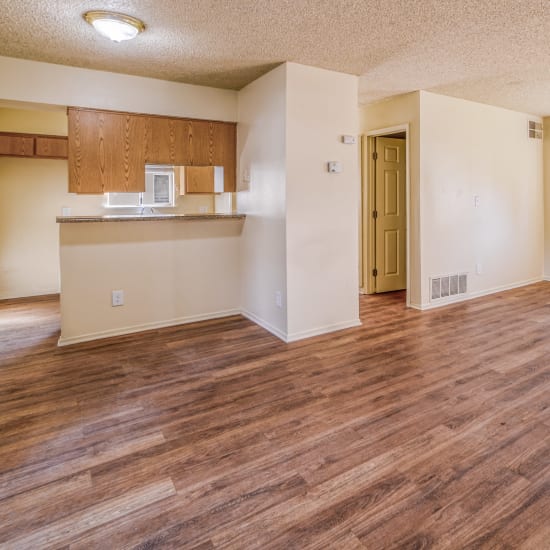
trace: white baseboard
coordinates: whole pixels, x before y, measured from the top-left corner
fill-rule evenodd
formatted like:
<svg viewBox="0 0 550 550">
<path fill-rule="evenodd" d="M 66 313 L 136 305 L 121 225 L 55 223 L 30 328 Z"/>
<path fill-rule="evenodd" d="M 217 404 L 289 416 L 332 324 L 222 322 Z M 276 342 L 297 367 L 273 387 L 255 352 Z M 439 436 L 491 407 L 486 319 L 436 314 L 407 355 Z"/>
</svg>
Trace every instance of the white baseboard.
<svg viewBox="0 0 550 550">
<path fill-rule="evenodd" d="M 288 334 L 285 341 L 289 343 L 307 338 L 308 338 L 349 328 L 360 326 L 362 324 L 359 318 L 352 320 L 325 326 L 309 330 Z"/>
<path fill-rule="evenodd" d="M 361 325 L 361 321 L 358 319 L 320 327 L 305 331 L 289 334 L 275 327 L 251 312 L 242 309 L 241 314 L 245 317 L 274 335 L 284 342 L 288 343 L 311 337 L 320 335 Z"/>
<path fill-rule="evenodd" d="M 411 304 L 410 307 L 423 311 L 433 309 L 450 305 L 485 296 L 525 286 L 546 280 L 550 280 L 543 277 L 544 278 L 538 277 L 506 285 L 503 285 L 480 291 L 469 293 L 466 295 L 458 296 L 448 300 L 434 303 L 422 304 Z"/>
<path fill-rule="evenodd" d="M 168 320 L 142 324 L 85 334 L 72 337 L 66 337 L 61 336 L 58 341 L 58 346 L 63 346 L 105 338 L 130 334 L 150 330 L 207 320 L 237 315 L 242 312 L 238 309 L 231 309 L 212 313 L 181 317 Z"/>
<path fill-rule="evenodd" d="M 241 310 L 240 314 L 266 330 L 285 342 L 287 341 L 286 333 L 275 327 L 269 323 L 250 312 L 245 310 Z"/>
<path fill-rule="evenodd" d="M 548 276 L 544 275 L 542 280 L 545 281 L 550 281 L 550 276 Z"/>
</svg>

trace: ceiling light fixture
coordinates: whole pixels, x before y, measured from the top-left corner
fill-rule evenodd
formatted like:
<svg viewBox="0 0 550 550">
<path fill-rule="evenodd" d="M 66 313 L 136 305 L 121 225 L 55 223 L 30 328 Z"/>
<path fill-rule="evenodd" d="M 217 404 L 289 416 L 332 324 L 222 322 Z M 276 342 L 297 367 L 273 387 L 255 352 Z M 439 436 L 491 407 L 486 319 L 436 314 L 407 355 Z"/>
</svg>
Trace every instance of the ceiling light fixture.
<svg viewBox="0 0 550 550">
<path fill-rule="evenodd" d="M 140 20 L 134 17 L 118 13 L 100 10 L 90 11 L 83 14 L 83 18 L 101 35 L 113 41 L 118 42 L 132 39 L 145 29 L 145 24 Z"/>
</svg>

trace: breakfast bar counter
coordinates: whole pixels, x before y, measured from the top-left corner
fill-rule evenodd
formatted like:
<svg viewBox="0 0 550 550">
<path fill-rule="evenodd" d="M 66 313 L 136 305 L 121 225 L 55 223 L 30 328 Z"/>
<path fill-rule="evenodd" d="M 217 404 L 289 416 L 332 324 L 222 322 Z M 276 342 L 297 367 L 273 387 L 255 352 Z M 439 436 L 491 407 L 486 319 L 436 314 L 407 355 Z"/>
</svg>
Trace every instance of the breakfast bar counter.
<svg viewBox="0 0 550 550">
<path fill-rule="evenodd" d="M 245 228 L 245 216 L 238 214 L 153 214 L 142 215 L 130 214 L 58 217 L 61 293 L 61 332 L 59 344 L 64 345 L 106 337 L 237 314 L 240 310 L 241 269 L 240 265 L 241 235 Z"/>
<path fill-rule="evenodd" d="M 171 220 L 183 221 L 212 220 L 243 219 L 247 216 L 243 214 L 232 213 L 230 214 L 213 213 L 215 214 L 124 214 L 102 215 L 80 216 L 58 216 L 56 219 L 57 223 L 81 223 L 104 222 L 144 221 L 160 221 Z"/>
</svg>

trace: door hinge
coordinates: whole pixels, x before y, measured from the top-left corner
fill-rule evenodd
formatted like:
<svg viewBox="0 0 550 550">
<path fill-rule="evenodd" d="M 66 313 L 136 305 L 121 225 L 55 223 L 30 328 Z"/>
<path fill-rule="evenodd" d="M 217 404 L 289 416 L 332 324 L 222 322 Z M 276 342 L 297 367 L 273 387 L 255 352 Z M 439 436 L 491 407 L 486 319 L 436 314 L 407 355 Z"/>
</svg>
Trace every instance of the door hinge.
<svg viewBox="0 0 550 550">
<path fill-rule="evenodd" d="M 378 213 L 375 209 L 373 212 L 373 218 L 376 219 L 377 219 L 378 215 Z"/>
<path fill-rule="evenodd" d="M 372 273 L 373 277 L 377 277 L 378 272 L 376 268 L 375 267 L 372 271 Z"/>
<path fill-rule="evenodd" d="M 378 156 L 378 154 L 375 150 L 375 152 L 373 152 L 372 156 L 373 160 L 377 160 Z"/>
</svg>

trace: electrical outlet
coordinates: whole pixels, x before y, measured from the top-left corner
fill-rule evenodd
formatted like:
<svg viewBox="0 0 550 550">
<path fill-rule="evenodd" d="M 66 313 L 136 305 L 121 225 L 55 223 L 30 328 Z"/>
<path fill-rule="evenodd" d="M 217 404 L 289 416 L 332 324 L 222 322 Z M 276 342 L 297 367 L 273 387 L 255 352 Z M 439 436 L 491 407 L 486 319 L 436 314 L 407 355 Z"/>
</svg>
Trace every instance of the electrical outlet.
<svg viewBox="0 0 550 550">
<path fill-rule="evenodd" d="M 280 291 L 276 291 L 275 294 L 275 303 L 277 307 L 282 308 L 282 292 Z"/>
<path fill-rule="evenodd" d="M 200 206 L 199 209 L 199 213 L 207 213 L 208 211 L 208 207 L 206 206 Z"/>
<path fill-rule="evenodd" d="M 124 305 L 124 291 L 122 290 L 113 290 L 112 293 L 112 307 L 115 307 Z"/>
</svg>

